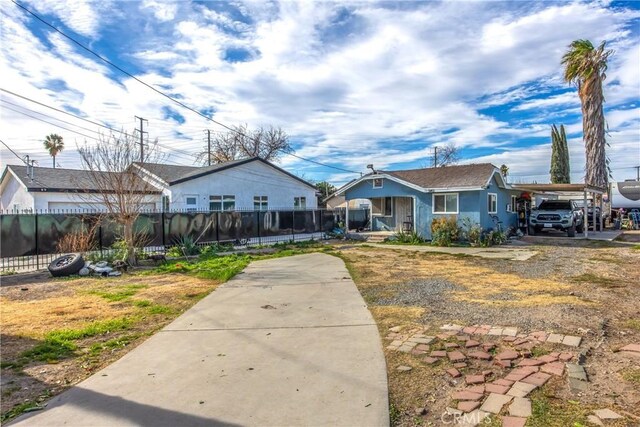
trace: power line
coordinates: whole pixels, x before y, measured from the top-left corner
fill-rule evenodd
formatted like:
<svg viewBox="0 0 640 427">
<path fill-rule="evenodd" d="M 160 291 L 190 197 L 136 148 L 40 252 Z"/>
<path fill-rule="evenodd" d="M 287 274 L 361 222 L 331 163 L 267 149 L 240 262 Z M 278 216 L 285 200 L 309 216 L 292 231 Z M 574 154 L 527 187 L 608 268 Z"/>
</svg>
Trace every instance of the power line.
<svg viewBox="0 0 640 427">
<path fill-rule="evenodd" d="M 5 106 L 4 108 L 8 109 L 15 112 L 26 116 L 31 118 L 48 124 L 58 128 L 66 130 L 70 132 L 75 133 L 77 134 L 93 140 L 98 141 L 98 139 L 84 134 L 76 131 L 56 124 L 37 117 L 31 115 L 15 109 L 8 107 Z"/>
<path fill-rule="evenodd" d="M 104 62 L 143 85 L 180 106 L 196 114 L 201 117 L 243 137 L 250 138 L 236 129 L 205 115 L 193 108 L 165 93 L 159 90 L 110 61 L 72 37 L 63 32 L 53 25 L 46 21 L 38 15 L 19 3 L 15 0 L 10 0 L 17 6 L 38 20 L 75 44 Z M 361 174 L 361 172 L 352 171 L 334 166 L 315 161 L 291 154 L 292 153 L 286 153 L 299 159 L 320 165 L 326 167 L 351 173 Z"/>
</svg>

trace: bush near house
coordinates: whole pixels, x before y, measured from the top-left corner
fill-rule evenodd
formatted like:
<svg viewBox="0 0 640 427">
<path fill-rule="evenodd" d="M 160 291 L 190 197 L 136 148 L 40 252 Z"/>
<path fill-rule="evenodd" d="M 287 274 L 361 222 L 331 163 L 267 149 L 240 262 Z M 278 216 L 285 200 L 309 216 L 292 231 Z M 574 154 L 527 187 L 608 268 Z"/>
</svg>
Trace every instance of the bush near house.
<svg viewBox="0 0 640 427">
<path fill-rule="evenodd" d="M 454 242 L 459 240 L 461 233 L 455 216 L 447 216 L 449 217 L 434 218 L 431 224 L 432 240 L 432 244 L 438 246 L 449 246 Z"/>
</svg>

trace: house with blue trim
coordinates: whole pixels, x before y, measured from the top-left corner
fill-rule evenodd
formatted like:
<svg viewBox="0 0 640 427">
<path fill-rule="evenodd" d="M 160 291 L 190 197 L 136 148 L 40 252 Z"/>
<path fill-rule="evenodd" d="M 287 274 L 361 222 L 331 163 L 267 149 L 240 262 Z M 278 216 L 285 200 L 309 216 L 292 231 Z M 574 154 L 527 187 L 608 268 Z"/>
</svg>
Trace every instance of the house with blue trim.
<svg viewBox="0 0 640 427">
<path fill-rule="evenodd" d="M 503 229 L 517 225 L 516 205 L 522 191 L 513 189 L 507 184 L 499 169 L 491 164 L 470 164 L 453 166 L 391 171 L 374 171 L 347 184 L 338 190 L 335 194 L 344 196 L 347 201 L 355 199 L 369 199 L 371 203 L 371 231 L 416 231 L 425 238 L 431 239 L 431 223 L 434 218 L 455 216 L 459 223 L 466 217 L 486 229 L 495 228 L 497 221 L 501 221 Z"/>
</svg>

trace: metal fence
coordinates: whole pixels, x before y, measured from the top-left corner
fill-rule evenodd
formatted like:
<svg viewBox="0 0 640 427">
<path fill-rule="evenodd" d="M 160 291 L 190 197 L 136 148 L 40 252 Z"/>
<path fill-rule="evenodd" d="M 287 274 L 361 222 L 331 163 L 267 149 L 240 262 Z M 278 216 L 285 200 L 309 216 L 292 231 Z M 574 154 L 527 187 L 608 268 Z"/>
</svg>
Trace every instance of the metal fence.
<svg viewBox="0 0 640 427">
<path fill-rule="evenodd" d="M 137 236 L 143 236 L 143 251 L 161 251 L 178 244 L 186 235 L 201 245 L 228 242 L 247 245 L 262 245 L 285 241 L 295 241 L 324 238 L 327 232 L 332 231 L 344 221 L 344 211 L 316 210 L 244 211 L 154 212 L 143 212 L 134 223 L 134 231 Z M 92 243 L 96 251 L 102 252 L 111 248 L 121 235 L 121 226 L 113 217 L 103 213 L 0 214 L 0 271 L 25 271 L 43 268 L 59 255 L 58 245 L 66 235 L 83 230 L 93 230 Z M 349 228 L 362 228 L 368 223 L 368 210 L 350 211 Z"/>
</svg>

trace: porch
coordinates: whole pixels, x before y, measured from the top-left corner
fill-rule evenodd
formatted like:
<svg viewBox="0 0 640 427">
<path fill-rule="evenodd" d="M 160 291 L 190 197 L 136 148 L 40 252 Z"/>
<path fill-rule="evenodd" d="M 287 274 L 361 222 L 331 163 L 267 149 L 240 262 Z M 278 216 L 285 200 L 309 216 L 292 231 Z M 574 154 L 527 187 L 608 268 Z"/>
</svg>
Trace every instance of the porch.
<svg viewBox="0 0 640 427">
<path fill-rule="evenodd" d="M 401 196 L 390 196 L 388 197 L 379 197 L 367 198 L 370 202 L 370 216 L 371 220 L 369 226 L 365 228 L 367 232 L 384 232 L 390 235 L 400 231 L 407 232 L 415 230 L 415 201 L 413 197 Z M 346 212 L 347 220 L 349 216 L 349 210 L 347 206 Z"/>
</svg>

